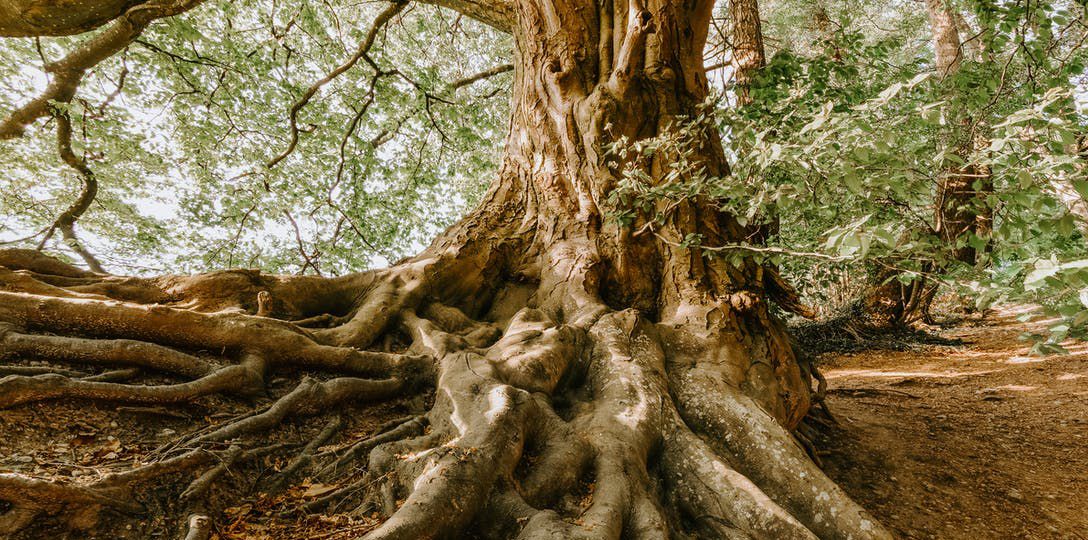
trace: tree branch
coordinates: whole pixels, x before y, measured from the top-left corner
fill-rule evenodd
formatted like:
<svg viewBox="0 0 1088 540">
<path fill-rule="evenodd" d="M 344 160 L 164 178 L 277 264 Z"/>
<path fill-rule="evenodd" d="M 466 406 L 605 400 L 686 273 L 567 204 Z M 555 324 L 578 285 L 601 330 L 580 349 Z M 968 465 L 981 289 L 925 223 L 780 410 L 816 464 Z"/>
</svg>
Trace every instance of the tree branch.
<svg viewBox="0 0 1088 540">
<path fill-rule="evenodd" d="M 502 32 L 511 33 L 515 21 L 514 4 L 507 0 L 420 0 L 421 2 L 453 10 L 466 16 L 484 23 Z"/>
<path fill-rule="evenodd" d="M 382 27 L 407 6 L 407 2 L 403 0 L 396 0 L 388 6 L 376 17 L 365 38 L 360 44 L 352 56 L 321 79 L 310 86 L 292 105 L 289 111 L 290 135 L 290 141 L 286 149 L 267 163 L 266 168 L 272 168 L 294 151 L 298 143 L 300 131 L 297 124 L 298 114 L 321 88 L 351 68 L 361 59 L 367 55 L 377 36 Z"/>
<path fill-rule="evenodd" d="M 108 274 L 95 256 L 80 243 L 74 229 L 75 223 L 91 205 L 95 198 L 98 190 L 98 183 L 93 172 L 86 163 L 85 158 L 76 157 L 71 145 L 71 122 L 68 110 L 56 110 L 54 114 L 57 121 L 57 149 L 60 156 L 65 163 L 79 173 L 83 185 L 79 198 L 55 219 L 53 224 L 47 231 L 38 246 L 39 251 L 51 237 L 55 230 L 59 230 L 66 244 L 85 261 L 91 271 L 101 274 Z"/>
<path fill-rule="evenodd" d="M 515 67 L 511 64 L 504 64 L 495 67 L 461 79 L 456 80 L 449 85 L 449 90 L 454 90 L 471 85 L 481 80 L 506 72 L 512 71 Z"/>
<path fill-rule="evenodd" d="M 62 59 L 44 66 L 45 71 L 53 75 L 53 79 L 43 93 L 10 114 L 0 124 L 0 139 L 9 139 L 21 136 L 26 126 L 37 119 L 50 115 L 49 102 L 67 103 L 71 101 L 86 71 L 128 46 L 152 21 L 182 13 L 200 4 L 203 0 L 162 0 L 130 7 L 105 30 L 86 41 Z M 14 0 L 0 0 L 0 14 L 3 14 L 3 7 Z"/>
<path fill-rule="evenodd" d="M 72 35 L 90 31 L 119 17 L 129 8 L 135 4 L 140 4 L 139 0 L 87 0 L 76 2 L 61 0 L 0 0 L 0 37 L 27 37 Z"/>
</svg>

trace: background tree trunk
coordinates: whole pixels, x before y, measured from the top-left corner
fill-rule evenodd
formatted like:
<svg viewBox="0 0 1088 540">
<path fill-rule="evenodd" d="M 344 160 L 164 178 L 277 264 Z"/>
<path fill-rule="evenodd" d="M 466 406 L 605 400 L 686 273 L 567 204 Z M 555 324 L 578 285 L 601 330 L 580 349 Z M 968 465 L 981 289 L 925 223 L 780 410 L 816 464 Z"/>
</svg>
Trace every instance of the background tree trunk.
<svg viewBox="0 0 1088 540">
<path fill-rule="evenodd" d="M 733 25 L 732 40 L 733 48 L 732 67 L 733 65 L 738 107 L 751 103 L 750 88 L 755 72 L 765 66 L 766 62 L 759 9 L 757 0 L 730 0 L 730 13 Z"/>
<path fill-rule="evenodd" d="M 992 218 L 984 200 L 987 193 L 992 192 L 992 182 L 988 172 L 970 163 L 971 156 L 979 145 L 988 146 L 988 141 L 980 141 L 974 119 L 959 112 L 956 119 L 957 128 L 952 131 L 950 144 L 956 149 L 956 155 L 968 164 L 963 166 L 948 164 L 939 179 L 935 204 L 934 229 L 942 240 L 952 248 L 952 259 L 969 264 L 975 264 L 977 257 L 976 249 L 970 245 L 957 245 L 970 233 L 981 237 L 989 234 Z M 972 50 L 961 45 L 961 38 L 956 20 L 962 18 L 942 0 L 927 0 L 927 12 L 930 19 L 936 56 L 937 75 L 943 79 L 952 77 L 958 72 L 966 54 Z"/>
<path fill-rule="evenodd" d="M 975 265 L 980 255 L 972 244 L 967 242 L 969 235 L 987 238 L 992 230 L 992 213 L 985 199 L 993 189 L 989 171 L 972 163 L 970 158 L 976 149 L 988 146 L 988 141 L 978 135 L 979 124 L 961 111 L 953 111 L 952 128 L 945 138 L 947 144 L 964 165 L 957 165 L 948 159 L 938 176 L 934 202 L 932 233 L 944 244 L 950 260 Z M 940 286 L 924 275 L 915 277 L 908 285 L 900 282 L 901 271 L 885 266 L 875 273 L 874 284 L 864 294 L 861 305 L 871 325 L 877 328 L 906 324 L 921 316 L 929 318 L 929 308 Z M 958 73 L 967 53 L 978 49 L 963 47 L 959 29 L 962 19 L 944 0 L 926 0 L 935 56 L 935 71 L 941 80 L 950 79 Z M 947 268 L 942 264 L 930 264 L 922 269 L 925 274 L 939 274 Z"/>
</svg>

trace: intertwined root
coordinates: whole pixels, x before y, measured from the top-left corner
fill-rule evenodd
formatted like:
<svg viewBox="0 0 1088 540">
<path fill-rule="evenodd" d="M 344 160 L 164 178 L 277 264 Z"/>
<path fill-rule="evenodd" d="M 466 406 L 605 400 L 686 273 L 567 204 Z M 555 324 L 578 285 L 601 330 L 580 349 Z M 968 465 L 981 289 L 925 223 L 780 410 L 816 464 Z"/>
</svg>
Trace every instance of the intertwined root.
<svg viewBox="0 0 1088 540">
<path fill-rule="evenodd" d="M 0 300 L 0 359 L 12 365 L 0 384 L 0 407 L 8 408 L 46 400 L 73 399 L 158 405 L 183 404 L 215 398 L 268 401 L 251 412 L 183 434 L 151 454 L 145 464 L 86 483 L 45 480 L 18 474 L 0 474 L 0 500 L 9 503 L 0 519 L 0 535 L 15 535 L 48 514 L 68 528 L 105 530 L 104 513 L 123 522 L 156 510 L 170 514 L 180 538 L 208 538 L 224 507 L 318 482 L 330 486 L 302 504 L 282 509 L 282 520 L 317 512 L 345 512 L 374 521 L 368 540 L 456 537 L 466 530 L 487 538 L 885 538 L 888 534 L 821 473 L 787 430 L 723 376 L 718 355 L 675 347 L 676 327 L 663 331 L 633 310 L 611 311 L 578 295 L 551 294 L 558 298 L 575 298 L 582 311 L 557 323 L 554 309 L 504 305 L 501 293 L 488 314 L 475 318 L 424 293 L 417 273 L 398 271 L 330 283 L 339 291 L 345 282 L 366 284 L 348 307 L 341 303 L 328 311 L 295 309 L 292 318 L 304 325 L 269 316 L 276 292 L 259 295 L 254 306 L 203 312 L 192 306 L 221 305 L 225 296 L 208 275 L 174 287 L 190 291 L 184 307 L 116 300 L 100 287 L 93 293 L 50 284 L 39 270 L 6 269 Z M 435 391 L 431 409 L 360 432 L 348 413 L 357 402 L 389 400 L 426 392 Z M 269 380 L 301 370 L 311 371 L 290 390 L 277 390 L 269 401 Z M 271 460 L 283 466 L 250 482 L 236 472 Z M 328 295 L 309 279 L 301 285 L 283 281 L 276 290 Z M 268 436 L 322 416 L 301 438 Z M 168 485 L 163 503 L 139 495 L 149 483 Z M 83 288 L 95 286 L 92 276 L 52 274 L 54 283 L 77 278 Z M 82 370 L 118 366 L 128 371 L 98 374 Z M 298 307 L 307 301 L 285 297 L 278 300 Z M 48 360 L 47 366 L 20 364 L 26 360 Z M 362 350 L 382 341 L 385 352 Z M 204 290 L 214 301 L 191 295 Z"/>
</svg>

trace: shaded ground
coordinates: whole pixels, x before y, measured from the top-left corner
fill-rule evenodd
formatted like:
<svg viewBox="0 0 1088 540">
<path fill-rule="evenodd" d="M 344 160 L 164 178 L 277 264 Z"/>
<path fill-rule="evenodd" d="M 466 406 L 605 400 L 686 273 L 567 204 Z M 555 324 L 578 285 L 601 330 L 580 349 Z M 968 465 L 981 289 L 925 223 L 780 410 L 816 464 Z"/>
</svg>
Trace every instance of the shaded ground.
<svg viewBox="0 0 1088 540">
<path fill-rule="evenodd" d="M 17 472 L 60 481 L 82 483 L 136 467 L 178 449 L 170 445 L 177 434 L 207 430 L 208 426 L 193 427 L 200 419 L 215 427 L 249 413 L 254 404 L 241 400 L 213 395 L 193 404 L 164 407 L 150 407 L 63 400 L 34 403 L 0 411 L 0 473 Z M 306 480 L 280 494 L 266 495 L 257 488 L 288 463 L 284 460 L 268 458 L 244 466 L 232 467 L 212 489 L 211 501 L 216 508 L 225 508 L 212 536 L 213 540 L 278 540 L 290 538 L 313 540 L 344 540 L 357 538 L 381 522 L 374 516 L 352 512 L 355 507 L 335 508 L 328 513 L 286 513 L 333 491 L 337 486 Z M 0 539 L 27 540 L 133 540 L 181 538 L 184 532 L 180 524 L 168 522 L 160 501 L 178 499 L 177 482 L 149 483 L 136 499 L 148 509 L 138 528 L 131 525 L 131 517 L 107 510 L 102 514 L 107 523 L 94 529 L 108 532 L 72 531 L 48 524 L 9 537 L 0 529 Z M 375 433 L 387 422 L 425 411 L 427 395 L 410 399 L 346 406 L 340 415 L 344 422 L 343 436 L 320 450 L 336 450 Z M 296 450 L 322 430 L 323 421 L 307 417 L 295 419 L 268 433 L 264 440 L 269 444 L 293 444 Z M 278 396 L 290 391 L 290 381 L 280 379 L 269 386 L 272 394 Z M 363 476 L 360 470 L 348 481 Z M 0 512 L 8 510 L 0 502 Z"/>
<path fill-rule="evenodd" d="M 829 402 L 841 425 L 824 434 L 818 445 L 830 453 L 824 457 L 825 470 L 859 502 L 904 538 L 965 539 L 1088 539 L 1088 346 L 1073 346 L 1070 356 L 1032 357 L 1018 337 L 1024 330 L 1041 328 L 1016 321 L 1017 310 L 1004 310 L 979 326 L 956 328 L 941 333 L 942 337 L 963 339 L 964 346 L 925 346 L 915 351 L 885 351 L 823 356 L 820 361 L 830 385 Z"/>
</svg>

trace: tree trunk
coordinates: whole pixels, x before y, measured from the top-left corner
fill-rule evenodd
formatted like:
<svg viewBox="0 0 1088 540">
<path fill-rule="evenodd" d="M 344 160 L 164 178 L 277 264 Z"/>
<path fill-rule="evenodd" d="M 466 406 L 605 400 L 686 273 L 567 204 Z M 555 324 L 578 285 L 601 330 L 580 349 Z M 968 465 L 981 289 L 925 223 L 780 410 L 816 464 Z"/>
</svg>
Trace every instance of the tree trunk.
<svg viewBox="0 0 1088 540">
<path fill-rule="evenodd" d="M 640 236 L 607 220 L 610 193 L 623 166 L 604 150 L 622 137 L 638 139 L 661 134 L 680 117 L 694 115 L 709 91 L 701 60 L 713 2 L 524 0 L 514 5 L 510 26 L 516 45 L 511 119 L 502 169 L 480 206 L 419 255 L 392 268 L 334 279 L 268 276 L 238 271 L 143 280 L 108 277 L 64 277 L 28 271 L 2 273 L 8 292 L 0 292 L 0 322 L 8 323 L 0 356 L 47 355 L 54 359 L 148 364 L 152 368 L 199 377 L 187 383 L 153 387 L 94 382 L 57 375 L 0 379 L 0 406 L 65 396 L 156 403 L 185 401 L 216 392 L 260 391 L 269 372 L 298 368 L 347 372 L 350 376 L 322 381 L 306 379 L 263 413 L 216 429 L 188 442 L 238 440 L 296 416 L 335 410 L 338 404 L 435 388 L 434 404 L 425 416 L 355 445 L 322 471 L 360 459 L 367 476 L 342 497 L 356 497 L 364 512 L 379 511 L 384 519 L 368 540 L 475 536 L 493 538 L 891 538 L 885 530 L 822 473 L 791 434 L 812 405 L 811 366 L 795 357 L 783 325 L 769 314 L 766 289 L 780 285 L 752 261 L 733 266 L 682 244 L 694 233 L 710 245 L 740 241 L 748 231 L 708 202 L 690 201 L 670 210 L 665 223 Z M 57 512 L 55 505 L 26 495 L 41 489 L 27 480 L 0 479 L 0 497 L 10 501 L 22 524 L 27 513 Z M 69 509 L 95 489 L 123 500 L 143 476 L 134 474 L 64 491 Z M 727 167 L 717 131 L 697 132 L 700 163 L 710 175 L 724 175 Z M 672 155 L 655 155 L 644 165 L 652 182 L 663 178 Z M 159 470 L 207 465 L 199 456 L 183 454 Z M 225 367 L 213 368 L 190 353 L 215 350 Z M 393 352 L 367 351 L 391 335 Z M 235 450 L 226 463 L 248 459 L 256 450 Z M 191 505 L 176 509 L 179 520 L 202 509 Z M 130 340 L 136 340 L 149 356 L 133 357 Z"/>
<path fill-rule="evenodd" d="M 733 24 L 732 40 L 733 50 L 732 62 L 736 87 L 737 105 L 743 106 L 751 103 L 750 88 L 755 72 L 765 66 L 766 62 L 763 40 L 758 0 L 730 0 L 730 12 Z"/>
<path fill-rule="evenodd" d="M 935 193 L 932 232 L 946 248 L 950 260 L 972 265 L 978 261 L 980 254 L 967 240 L 971 234 L 986 239 L 992 230 L 992 213 L 985 199 L 993 190 L 992 179 L 988 170 L 970 162 L 971 156 L 977 148 L 989 147 L 989 142 L 977 134 L 978 128 L 973 119 L 961 111 L 954 111 L 953 129 L 946 135 L 946 142 L 965 165 L 957 165 L 948 160 L 939 174 Z M 863 295 L 861 306 L 870 325 L 878 328 L 906 324 L 921 316 L 928 317 L 929 307 L 939 288 L 938 284 L 928 283 L 926 277 L 919 277 L 906 286 L 897 279 L 901 272 L 893 268 L 882 268 L 875 273 L 874 284 Z M 942 0 L 926 0 L 935 55 L 935 68 L 938 78 L 945 79 L 953 77 L 959 70 L 967 50 L 963 47 L 958 27 L 964 24 L 961 17 Z M 937 263 L 922 268 L 926 274 L 937 274 L 945 270 L 945 265 Z"/>
<path fill-rule="evenodd" d="M 731 0 L 729 5 L 732 22 L 732 64 L 736 107 L 744 107 L 752 104 L 751 87 L 757 72 L 766 66 L 766 59 L 759 8 L 757 0 Z M 771 205 L 766 210 L 766 215 L 756 216 L 756 221 L 762 221 L 748 238 L 750 242 L 765 243 L 779 233 L 781 220 L 775 206 Z M 777 268 L 769 267 L 771 271 L 777 273 Z"/>
<path fill-rule="evenodd" d="M 978 255 L 974 247 L 967 245 L 956 245 L 968 234 L 987 236 L 991 228 L 992 217 L 986 209 L 985 196 L 992 191 L 992 180 L 989 176 L 989 172 L 971 163 L 970 156 L 980 146 L 989 146 L 988 140 L 979 142 L 973 120 L 969 115 L 958 114 L 957 127 L 950 136 L 950 143 L 956 151 L 956 155 L 967 164 L 962 166 L 947 165 L 938 182 L 935 204 L 934 229 L 942 240 L 952 248 L 952 259 L 969 264 L 974 264 Z M 927 0 L 927 12 L 930 19 L 936 57 L 936 70 L 941 79 L 951 77 L 958 72 L 968 50 L 962 46 L 957 21 L 958 15 L 942 0 Z"/>
</svg>

